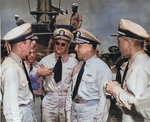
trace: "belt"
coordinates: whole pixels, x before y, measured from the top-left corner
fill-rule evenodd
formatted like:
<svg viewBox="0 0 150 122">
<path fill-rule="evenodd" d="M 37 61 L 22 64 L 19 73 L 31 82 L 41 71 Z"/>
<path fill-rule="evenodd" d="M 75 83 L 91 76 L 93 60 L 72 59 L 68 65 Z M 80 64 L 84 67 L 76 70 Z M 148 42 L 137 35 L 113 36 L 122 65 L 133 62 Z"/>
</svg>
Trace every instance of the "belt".
<svg viewBox="0 0 150 122">
<path fill-rule="evenodd" d="M 26 104 L 22 104 L 18 106 L 20 107 L 27 106 L 31 104 L 30 102 Z"/>
<path fill-rule="evenodd" d="M 35 98 L 41 97 L 41 95 L 38 95 L 34 94 Z"/>
<path fill-rule="evenodd" d="M 67 91 L 56 91 L 52 92 L 46 92 L 46 94 L 54 95 L 61 96 L 66 96 L 67 95 Z"/>
<path fill-rule="evenodd" d="M 86 104 L 91 106 L 92 105 L 98 104 L 99 100 L 98 99 L 90 100 L 85 100 L 81 97 L 78 95 L 76 95 L 74 99 L 72 101 L 79 104 Z"/>
<path fill-rule="evenodd" d="M 88 101 L 89 100 L 84 100 L 81 96 L 77 95 L 76 95 L 74 99 L 72 101 L 76 103 L 87 103 Z"/>
<path fill-rule="evenodd" d="M 83 103 L 87 103 L 88 101 L 87 100 L 79 99 L 73 99 L 73 102 L 82 104 Z"/>
<path fill-rule="evenodd" d="M 74 99 L 73 102 L 79 104 L 85 104 L 87 107 L 90 106 L 98 105 L 99 101 L 98 99 L 90 100 L 76 99 Z"/>
</svg>

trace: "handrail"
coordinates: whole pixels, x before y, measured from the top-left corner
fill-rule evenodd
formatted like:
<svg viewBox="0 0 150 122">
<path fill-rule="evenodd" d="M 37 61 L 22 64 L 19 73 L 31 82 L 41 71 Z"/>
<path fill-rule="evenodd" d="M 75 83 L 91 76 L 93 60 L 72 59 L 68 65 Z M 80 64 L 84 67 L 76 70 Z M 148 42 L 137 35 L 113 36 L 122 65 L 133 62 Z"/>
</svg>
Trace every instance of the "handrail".
<svg viewBox="0 0 150 122">
<path fill-rule="evenodd" d="M 31 13 L 30 1 L 28 0 L 29 12 Z M 31 14 L 35 19 L 37 18 Z"/>
</svg>

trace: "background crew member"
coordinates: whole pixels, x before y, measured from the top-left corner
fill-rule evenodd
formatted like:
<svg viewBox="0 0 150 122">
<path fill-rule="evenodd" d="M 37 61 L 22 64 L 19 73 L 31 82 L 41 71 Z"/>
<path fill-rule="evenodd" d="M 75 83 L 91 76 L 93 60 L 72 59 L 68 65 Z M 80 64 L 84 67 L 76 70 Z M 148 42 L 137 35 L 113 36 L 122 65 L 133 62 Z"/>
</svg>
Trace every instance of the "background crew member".
<svg viewBox="0 0 150 122">
<path fill-rule="evenodd" d="M 25 59 L 27 55 L 29 55 L 30 48 L 31 44 L 31 41 L 35 39 L 31 31 L 31 24 L 27 23 L 13 29 L 6 34 L 3 39 L 4 40 L 10 43 L 11 47 L 11 51 L 7 58 L 6 58 L 2 64 L 2 81 L 3 101 L 3 109 L 6 120 L 6 121 L 17 122 L 32 122 L 33 120 L 33 113 L 31 104 L 33 101 L 33 97 L 28 85 L 28 81 L 25 73 L 23 67 L 22 63 L 22 59 Z"/>
<path fill-rule="evenodd" d="M 145 30 L 139 25 L 131 21 L 123 19 L 121 19 L 118 31 L 118 41 L 118 45 L 120 50 L 123 57 L 125 57 L 129 58 L 129 60 L 124 73 L 122 83 L 122 88 L 135 96 L 138 97 L 145 92 L 150 83 L 149 74 L 149 63 L 148 65 L 149 56 L 144 52 L 143 48 L 144 40 L 148 39 L 150 37 L 149 36 Z M 125 108 L 120 106 L 122 103 L 127 102 L 126 99 L 122 99 L 122 98 L 120 95 L 121 89 L 117 89 L 119 88 L 115 89 L 115 92 L 117 96 L 116 99 L 120 108 L 123 110 L 123 122 L 128 122 L 126 121 L 135 122 L 140 121 L 140 122 L 144 121 L 144 118 L 140 115 L 138 113 L 132 112 Z M 114 91 L 112 91 L 111 86 L 116 83 L 111 81 L 106 85 L 106 89 L 108 92 L 113 94 Z"/>
<path fill-rule="evenodd" d="M 16 25 L 19 26 L 25 23 L 22 19 L 19 18 L 19 15 L 15 15 Z"/>
<path fill-rule="evenodd" d="M 74 33 L 76 32 L 76 30 L 80 28 L 82 24 L 82 15 L 79 13 L 78 13 L 77 9 L 78 11 L 78 4 L 77 3 L 73 3 L 72 6 L 72 12 L 73 12 L 70 18 L 70 31 Z"/>
<path fill-rule="evenodd" d="M 45 122 L 65 122 L 66 120 L 65 111 L 64 107 L 67 93 L 70 83 L 72 71 L 74 66 L 77 64 L 77 60 L 69 55 L 68 54 L 68 50 L 70 43 L 73 39 L 74 38 L 72 33 L 69 31 L 65 29 L 59 28 L 61 29 L 56 29 L 53 34 L 54 36 L 54 53 L 50 54 L 42 59 L 40 62 L 39 66 L 37 67 L 33 68 L 33 69 L 30 74 L 33 77 L 38 77 L 35 75 L 41 76 L 45 76 L 44 86 L 46 93 L 46 95 L 43 100 L 42 105 L 42 121 Z M 41 68 L 39 70 L 38 67 Z M 44 67 L 42 68 L 39 67 Z"/>
<path fill-rule="evenodd" d="M 44 78 L 40 77 L 37 79 L 36 80 L 31 78 L 30 80 L 31 82 L 34 95 L 35 99 L 33 106 L 33 109 L 35 117 L 37 121 L 37 122 L 41 122 L 42 121 L 41 118 L 41 112 L 42 114 L 41 109 L 42 105 L 41 107 L 42 102 L 41 97 L 42 93 L 43 79 Z M 29 53 L 29 54 L 24 62 L 25 62 L 25 63 L 26 68 L 28 72 L 29 75 L 29 73 L 33 68 L 36 64 L 38 64 L 37 60 L 36 62 L 37 50 L 37 44 L 33 42 L 32 44 L 33 44 L 31 49 Z"/>
<path fill-rule="evenodd" d="M 70 122 L 70 121 L 77 122 L 106 122 L 108 117 L 108 112 L 109 108 L 107 106 L 106 99 L 106 95 L 103 88 L 104 84 L 111 79 L 112 81 L 112 75 L 111 71 L 107 65 L 106 63 L 105 63 L 95 55 L 95 51 L 97 44 L 101 44 L 99 40 L 91 33 L 85 30 L 80 28 L 77 32 L 77 36 L 74 42 L 77 43 L 75 50 L 77 52 L 78 58 L 83 61 L 81 61 L 76 65 L 73 71 L 72 82 L 70 89 L 68 92 L 66 102 L 67 121 Z"/>
</svg>

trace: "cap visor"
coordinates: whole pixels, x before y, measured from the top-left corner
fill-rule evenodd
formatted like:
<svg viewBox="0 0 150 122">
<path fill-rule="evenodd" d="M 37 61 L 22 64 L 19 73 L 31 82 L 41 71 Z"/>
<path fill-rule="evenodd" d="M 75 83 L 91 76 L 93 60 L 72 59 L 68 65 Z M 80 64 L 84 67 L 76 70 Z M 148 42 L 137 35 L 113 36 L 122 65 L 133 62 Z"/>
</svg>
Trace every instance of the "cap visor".
<svg viewBox="0 0 150 122">
<path fill-rule="evenodd" d="M 82 44 L 88 43 L 90 42 L 79 38 L 76 38 L 73 42 L 73 43 Z"/>
<path fill-rule="evenodd" d="M 67 38 L 69 37 L 61 36 L 57 36 L 54 38 L 55 40 L 59 39 L 70 42 L 71 39 Z"/>
<path fill-rule="evenodd" d="M 33 35 L 33 36 L 28 39 L 32 41 L 34 40 L 38 40 L 39 38 L 38 37 Z"/>
<path fill-rule="evenodd" d="M 118 37 L 120 35 L 118 34 L 113 34 L 109 36 L 113 37 Z"/>
</svg>

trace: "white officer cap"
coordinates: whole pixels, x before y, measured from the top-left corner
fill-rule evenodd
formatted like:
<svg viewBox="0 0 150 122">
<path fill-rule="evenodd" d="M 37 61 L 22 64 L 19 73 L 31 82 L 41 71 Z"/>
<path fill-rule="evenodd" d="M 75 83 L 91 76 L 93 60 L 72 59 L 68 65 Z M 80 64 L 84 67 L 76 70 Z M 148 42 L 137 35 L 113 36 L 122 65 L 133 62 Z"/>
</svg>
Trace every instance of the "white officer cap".
<svg viewBox="0 0 150 122">
<path fill-rule="evenodd" d="M 68 30 L 63 28 L 58 28 L 60 29 L 56 29 L 53 33 L 54 37 L 55 40 L 59 39 L 64 40 L 69 42 L 73 41 L 74 37 L 72 33 Z"/>
<path fill-rule="evenodd" d="M 97 37 L 91 33 L 83 29 L 80 28 L 77 30 L 76 39 L 72 42 L 80 44 L 88 43 L 89 44 L 96 43 L 100 45 L 101 43 Z"/>
<path fill-rule="evenodd" d="M 18 17 L 19 19 L 19 15 L 15 15 L 14 17 Z"/>
<path fill-rule="evenodd" d="M 148 39 L 149 37 L 149 36 L 144 28 L 137 24 L 129 20 L 123 19 L 121 19 L 120 22 L 119 27 L 117 33 L 118 34 L 114 34 L 110 36 L 119 36 L 117 37 L 123 36 L 132 38 L 142 40 Z"/>
<path fill-rule="evenodd" d="M 24 24 L 23 24 L 19 26 L 16 27 L 8 32 L 3 38 L 3 40 L 9 42 L 10 44 L 14 44 L 22 41 L 29 40 L 34 41 L 32 40 L 37 40 L 38 38 L 38 37 L 33 35 L 31 29 L 31 24 L 30 23 L 26 23 Z"/>
<path fill-rule="evenodd" d="M 79 5 L 76 3 L 74 3 L 73 2 L 72 7 L 77 7 Z"/>
</svg>

